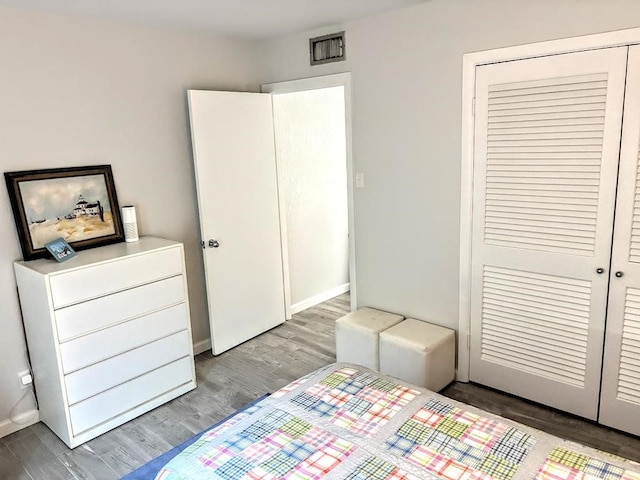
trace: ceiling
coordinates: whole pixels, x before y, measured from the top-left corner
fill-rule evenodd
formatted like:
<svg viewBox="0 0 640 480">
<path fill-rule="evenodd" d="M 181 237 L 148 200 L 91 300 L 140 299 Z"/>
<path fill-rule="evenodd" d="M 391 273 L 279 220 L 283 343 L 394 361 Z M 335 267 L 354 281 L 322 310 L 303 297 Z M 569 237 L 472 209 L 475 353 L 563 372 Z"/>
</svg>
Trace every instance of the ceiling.
<svg viewBox="0 0 640 480">
<path fill-rule="evenodd" d="M 69 14 L 74 14 L 149 25 L 159 25 L 202 30 L 254 39 L 263 39 L 342 23 L 423 2 L 428 0 L 0 0 L 0 6 L 5 6 Z"/>
</svg>

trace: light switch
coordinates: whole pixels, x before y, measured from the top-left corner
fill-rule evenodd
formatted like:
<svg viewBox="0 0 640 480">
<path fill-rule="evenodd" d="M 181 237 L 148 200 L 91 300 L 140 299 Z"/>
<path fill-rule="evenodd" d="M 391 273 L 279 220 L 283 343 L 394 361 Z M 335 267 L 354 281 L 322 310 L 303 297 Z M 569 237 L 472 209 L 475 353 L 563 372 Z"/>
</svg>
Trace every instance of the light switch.
<svg viewBox="0 0 640 480">
<path fill-rule="evenodd" d="M 360 172 L 356 172 L 356 188 L 364 188 L 364 174 Z"/>
</svg>

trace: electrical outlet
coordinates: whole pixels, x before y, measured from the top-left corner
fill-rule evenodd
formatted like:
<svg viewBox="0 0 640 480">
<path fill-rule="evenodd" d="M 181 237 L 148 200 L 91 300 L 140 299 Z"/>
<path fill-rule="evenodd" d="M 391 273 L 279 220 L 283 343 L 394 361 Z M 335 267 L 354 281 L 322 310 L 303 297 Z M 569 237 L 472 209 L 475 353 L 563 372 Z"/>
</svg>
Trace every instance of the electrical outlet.
<svg viewBox="0 0 640 480">
<path fill-rule="evenodd" d="M 18 373 L 18 377 L 19 383 L 21 389 L 25 389 L 31 386 L 33 379 L 31 374 L 30 371 L 26 370 Z"/>
</svg>

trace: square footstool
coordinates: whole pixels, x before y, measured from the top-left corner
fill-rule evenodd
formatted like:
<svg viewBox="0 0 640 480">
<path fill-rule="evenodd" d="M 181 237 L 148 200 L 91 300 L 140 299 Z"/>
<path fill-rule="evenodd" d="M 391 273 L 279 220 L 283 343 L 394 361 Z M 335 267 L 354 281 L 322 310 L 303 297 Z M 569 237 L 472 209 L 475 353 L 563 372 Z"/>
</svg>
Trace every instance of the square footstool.
<svg viewBox="0 0 640 480">
<path fill-rule="evenodd" d="M 384 373 L 434 391 L 439 391 L 453 381 L 455 376 L 455 334 L 453 330 L 414 319 L 408 319 L 380 333 L 380 371 Z"/>
<path fill-rule="evenodd" d="M 397 324 L 403 320 L 403 316 L 368 308 L 362 308 L 346 315 L 336 321 L 336 351 L 337 361 L 353 363 L 367 367 L 379 371 L 379 333 Z"/>
</svg>

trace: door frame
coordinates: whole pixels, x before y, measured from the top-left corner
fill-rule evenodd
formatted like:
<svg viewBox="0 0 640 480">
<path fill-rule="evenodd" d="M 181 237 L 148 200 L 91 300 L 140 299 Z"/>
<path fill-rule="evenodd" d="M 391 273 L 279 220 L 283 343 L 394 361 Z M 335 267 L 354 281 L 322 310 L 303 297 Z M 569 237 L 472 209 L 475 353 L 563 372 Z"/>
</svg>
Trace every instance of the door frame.
<svg viewBox="0 0 640 480">
<path fill-rule="evenodd" d="M 350 72 L 288 81 L 263 84 L 261 88 L 262 93 L 279 94 L 290 93 L 342 86 L 344 87 L 345 115 L 346 153 L 348 212 L 349 259 L 349 274 L 351 309 L 353 311 L 357 310 L 357 296 L 355 242 L 354 193 L 354 184 L 352 148 L 352 120 L 351 97 L 351 76 Z M 291 298 L 286 221 L 286 210 L 283 195 L 283 182 L 278 158 L 276 154 L 278 191 L 279 195 L 280 217 L 282 244 L 283 265 L 285 300 L 285 314 L 287 319 L 291 319 Z"/>
<path fill-rule="evenodd" d="M 460 234 L 460 262 L 458 356 L 457 381 L 469 382 L 470 358 L 472 244 L 473 186 L 474 161 L 475 99 L 476 67 L 489 64 L 590 50 L 640 44 L 640 27 L 617 31 L 576 37 L 471 53 L 463 55 L 462 124 Z"/>
</svg>

